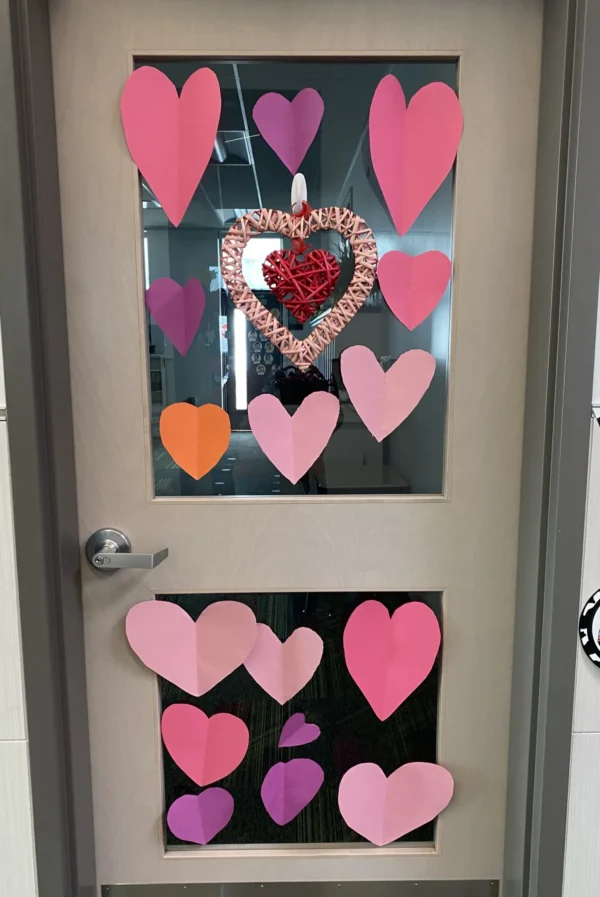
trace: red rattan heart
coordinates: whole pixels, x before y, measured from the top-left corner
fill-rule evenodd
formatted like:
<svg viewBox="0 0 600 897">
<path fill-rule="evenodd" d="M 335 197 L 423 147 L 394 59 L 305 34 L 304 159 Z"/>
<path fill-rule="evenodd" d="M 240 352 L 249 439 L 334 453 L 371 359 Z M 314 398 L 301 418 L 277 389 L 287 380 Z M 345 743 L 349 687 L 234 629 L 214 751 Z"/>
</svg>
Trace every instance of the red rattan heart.
<svg viewBox="0 0 600 897">
<path fill-rule="evenodd" d="M 276 250 L 269 254 L 262 265 L 263 274 L 266 282 L 278 299 L 300 323 L 304 323 L 316 312 L 332 292 L 340 273 L 340 266 L 334 255 L 322 249 L 302 253 L 292 250 Z"/>
</svg>

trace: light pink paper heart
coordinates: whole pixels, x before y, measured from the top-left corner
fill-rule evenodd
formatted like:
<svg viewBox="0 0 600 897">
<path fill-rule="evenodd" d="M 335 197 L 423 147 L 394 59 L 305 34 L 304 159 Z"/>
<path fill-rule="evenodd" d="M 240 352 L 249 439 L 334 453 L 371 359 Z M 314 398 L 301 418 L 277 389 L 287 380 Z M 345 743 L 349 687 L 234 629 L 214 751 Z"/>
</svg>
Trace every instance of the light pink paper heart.
<svg viewBox="0 0 600 897">
<path fill-rule="evenodd" d="M 172 704 L 163 712 L 161 723 L 161 728 L 164 744 L 177 766 L 198 785 L 204 786 L 226 777 L 237 768 L 246 755 L 249 742 L 249 732 L 245 722 L 230 713 L 218 713 L 209 717 L 200 709 L 188 704 Z"/>
<path fill-rule="evenodd" d="M 402 354 L 385 373 L 372 351 L 365 346 L 352 346 L 341 353 L 341 372 L 344 385 L 357 413 L 379 443 L 403 422 L 416 407 L 429 387 L 435 371 L 435 359 L 431 354 L 419 349 L 410 350 Z"/>
<path fill-rule="evenodd" d="M 237 601 L 220 601 L 210 605 L 201 613 L 196 622 L 178 605 L 163 601 L 149 601 L 135 604 L 126 616 L 126 633 L 130 646 L 146 666 L 191 695 L 199 696 L 207 692 L 242 664 L 252 649 L 257 635 L 256 619 L 251 609 Z"/>
<path fill-rule="evenodd" d="M 378 266 L 378 279 L 385 301 L 393 313 L 409 330 L 413 330 L 429 316 L 438 304 L 448 285 L 452 271 L 452 263 L 446 255 L 438 251 L 430 251 L 414 257 L 399 251 L 392 251 L 385 254 L 380 260 Z"/>
<path fill-rule="evenodd" d="M 402 86 L 392 74 L 384 77 L 375 91 L 370 110 L 369 127 L 371 158 L 376 176 L 397 231 L 401 235 L 406 233 L 452 169 L 462 133 L 463 119 L 459 101 L 454 90 L 442 83 L 431 83 L 420 89 L 412 98 L 407 109 Z"/>
<path fill-rule="evenodd" d="M 162 207 L 169 220 L 176 226 L 181 222 L 209 162 L 214 147 L 221 110 L 221 97 L 218 79 L 211 69 L 203 68 L 194 72 L 185 83 L 179 98 L 175 86 L 166 75 L 151 66 L 143 66 L 132 73 L 128 79 L 121 98 L 121 115 L 127 145 L 132 158 Z"/>
<path fill-rule="evenodd" d="M 379 766 L 371 763 L 360 764 L 351 768 L 341 779 L 338 795 L 339 810 L 344 820 L 351 829 L 378 846 L 382 846 L 398 839 L 432 820 L 448 806 L 453 795 L 454 783 L 451 774 L 443 767 L 436 764 L 418 762 L 402 765 L 387 778 Z"/>
<path fill-rule="evenodd" d="M 386 720 L 424 680 L 430 672 L 437 656 L 441 641 L 440 625 L 433 611 L 422 602 L 410 602 L 397 609 L 391 617 L 383 603 L 373 600 L 368 600 L 359 605 L 352 613 L 344 630 L 343 641 L 346 664 L 350 674 L 380 720 Z"/>
<path fill-rule="evenodd" d="M 206 302 L 203 286 L 197 279 L 191 278 L 182 286 L 170 278 L 159 278 L 153 282 L 146 291 L 145 298 L 146 304 L 154 320 L 181 355 L 185 355 L 189 349 L 200 325 Z"/>
<path fill-rule="evenodd" d="M 292 416 L 287 411 L 278 398 L 269 394 L 262 394 L 249 403 L 248 414 L 251 430 L 262 450 L 277 469 L 293 483 L 297 482 L 315 462 L 324 450 L 335 428 L 339 414 L 339 400 L 334 395 L 324 392 L 315 392 L 307 396 Z"/>
<path fill-rule="evenodd" d="M 323 641 L 317 633 L 305 627 L 295 629 L 283 644 L 268 625 L 258 624 L 255 646 L 245 662 L 245 667 L 261 688 L 282 705 L 296 695 L 311 679 L 320 663 L 323 652 Z"/>
<path fill-rule="evenodd" d="M 298 92 L 291 102 L 277 92 L 270 92 L 260 97 L 253 109 L 253 118 L 262 136 L 292 174 L 296 174 L 316 135 L 324 113 L 324 103 L 319 93 L 313 88 L 306 88 Z"/>
</svg>

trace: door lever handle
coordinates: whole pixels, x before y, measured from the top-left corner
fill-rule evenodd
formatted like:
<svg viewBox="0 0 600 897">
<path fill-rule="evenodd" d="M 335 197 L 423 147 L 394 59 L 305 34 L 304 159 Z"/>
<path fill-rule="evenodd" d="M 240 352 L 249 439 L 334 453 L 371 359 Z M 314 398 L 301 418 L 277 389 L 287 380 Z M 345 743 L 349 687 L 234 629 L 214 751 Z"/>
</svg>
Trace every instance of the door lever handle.
<svg viewBox="0 0 600 897">
<path fill-rule="evenodd" d="M 93 567 L 101 572 L 108 572 L 119 569 L 153 569 L 168 557 L 169 549 L 165 548 L 153 553 L 132 553 L 130 540 L 123 532 L 109 528 L 104 528 L 93 533 L 87 541 L 85 550 L 88 561 Z"/>
</svg>

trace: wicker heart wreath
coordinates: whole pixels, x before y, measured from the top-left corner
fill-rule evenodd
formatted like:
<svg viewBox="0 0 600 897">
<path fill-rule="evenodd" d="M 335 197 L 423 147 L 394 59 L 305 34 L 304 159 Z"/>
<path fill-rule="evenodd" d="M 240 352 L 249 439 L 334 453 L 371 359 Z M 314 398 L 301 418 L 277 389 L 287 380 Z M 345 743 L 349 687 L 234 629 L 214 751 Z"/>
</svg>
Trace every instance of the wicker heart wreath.
<svg viewBox="0 0 600 897">
<path fill-rule="evenodd" d="M 240 217 L 229 230 L 224 240 L 221 255 L 221 269 L 224 282 L 236 307 L 242 310 L 253 325 L 278 348 L 299 370 L 307 370 L 326 347 L 341 331 L 358 311 L 371 291 L 375 278 L 377 263 L 377 250 L 372 231 L 362 219 L 347 209 L 333 207 L 312 210 L 306 218 L 277 210 L 260 209 Z M 352 250 L 355 264 L 353 278 L 344 295 L 316 327 L 309 336 L 302 340 L 295 338 L 257 298 L 248 286 L 242 272 L 242 259 L 244 248 L 253 237 L 266 232 L 274 232 L 295 240 L 307 240 L 310 234 L 319 230 L 334 230 L 346 239 Z"/>
</svg>

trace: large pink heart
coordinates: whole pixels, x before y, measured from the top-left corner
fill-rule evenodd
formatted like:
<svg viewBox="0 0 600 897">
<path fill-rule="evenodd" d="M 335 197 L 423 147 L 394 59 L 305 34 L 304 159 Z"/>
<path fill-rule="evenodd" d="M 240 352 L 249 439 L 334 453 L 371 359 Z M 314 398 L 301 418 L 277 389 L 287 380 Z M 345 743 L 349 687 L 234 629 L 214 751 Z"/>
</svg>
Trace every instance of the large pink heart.
<svg viewBox="0 0 600 897">
<path fill-rule="evenodd" d="M 340 813 L 349 827 L 376 845 L 383 846 L 433 820 L 449 803 L 453 795 L 454 785 L 452 775 L 443 767 L 432 763 L 416 762 L 406 764 L 398 768 L 387 778 L 379 766 L 371 763 L 360 764 L 349 769 L 342 778 L 339 788 L 338 799 Z"/>
<path fill-rule="evenodd" d="M 263 394 L 249 402 L 248 413 L 250 427 L 260 447 L 277 469 L 293 483 L 297 482 L 315 462 L 324 450 L 335 428 L 339 414 L 339 401 L 334 395 L 324 392 L 315 392 L 307 396 L 291 417 L 278 398 L 269 394 Z"/>
<path fill-rule="evenodd" d="M 418 404 L 429 387 L 435 371 L 435 359 L 430 353 L 418 349 L 410 350 L 402 354 L 387 372 L 383 371 L 373 352 L 365 346 L 352 346 L 341 353 L 341 373 L 345 388 L 356 411 L 373 436 L 380 442 L 403 422 Z"/>
<path fill-rule="evenodd" d="M 205 786 L 225 777 L 235 770 L 243 760 L 248 748 L 249 740 L 249 732 L 245 722 L 230 713 L 218 713 L 209 718 L 201 709 L 188 704 L 172 704 L 162 714 L 161 728 L 164 744 L 177 766 L 198 785 Z"/>
<path fill-rule="evenodd" d="M 427 318 L 436 307 L 443 295 L 449 282 L 452 270 L 452 263 L 444 253 L 437 251 L 429 251 L 414 257 L 399 251 L 392 251 L 383 255 L 379 262 L 377 272 L 380 286 L 386 302 L 393 313 L 409 330 L 413 330 Z"/>
<path fill-rule="evenodd" d="M 253 109 L 253 118 L 262 136 L 292 174 L 296 174 L 317 133 L 324 111 L 324 103 L 319 93 L 313 88 L 303 88 L 291 102 L 277 92 L 270 92 L 260 97 Z"/>
<path fill-rule="evenodd" d="M 397 231 L 401 235 L 406 233 L 452 169 L 462 133 L 463 119 L 459 101 L 454 91 L 443 83 L 431 83 L 420 89 L 411 100 L 407 108 L 403 90 L 396 77 L 390 74 L 384 77 L 375 91 L 370 109 L 369 128 L 371 157 L 375 173 Z"/>
<path fill-rule="evenodd" d="M 143 66 L 131 74 L 124 88 L 121 100 L 121 115 L 126 140 L 131 156 L 173 225 L 178 226 L 182 219 L 204 173 L 213 152 L 221 110 L 221 97 L 218 79 L 212 69 L 204 68 L 195 71 L 185 82 L 179 98 L 175 86 L 166 75 L 153 67 Z"/>
<path fill-rule="evenodd" d="M 126 616 L 126 633 L 130 646 L 146 666 L 191 695 L 199 696 L 207 692 L 244 662 L 256 641 L 257 627 L 255 616 L 250 608 L 236 601 L 220 601 L 210 605 L 201 613 L 196 622 L 178 605 L 163 601 L 149 601 L 135 604 Z"/>
<path fill-rule="evenodd" d="M 344 630 L 343 641 L 346 664 L 350 674 L 380 720 L 386 720 L 424 680 L 432 669 L 440 647 L 441 635 L 438 621 L 432 610 L 422 602 L 410 602 L 399 607 L 390 618 L 386 608 L 380 601 L 368 600 L 358 606 L 351 615 Z"/>
<path fill-rule="evenodd" d="M 309 628 L 301 627 L 295 630 L 283 644 L 268 625 L 258 624 L 258 631 L 255 646 L 245 662 L 245 667 L 261 688 L 282 705 L 296 695 L 311 679 L 320 663 L 323 652 L 323 642 L 319 635 Z"/>
</svg>

